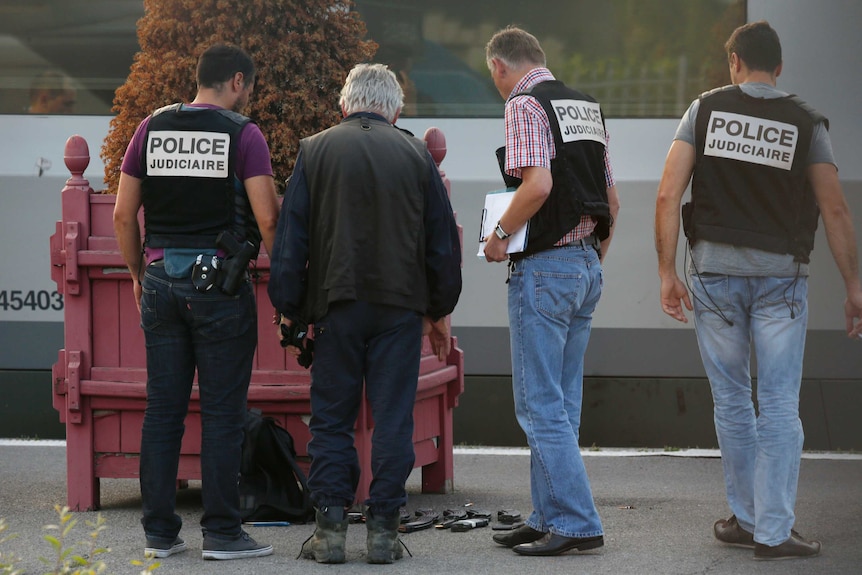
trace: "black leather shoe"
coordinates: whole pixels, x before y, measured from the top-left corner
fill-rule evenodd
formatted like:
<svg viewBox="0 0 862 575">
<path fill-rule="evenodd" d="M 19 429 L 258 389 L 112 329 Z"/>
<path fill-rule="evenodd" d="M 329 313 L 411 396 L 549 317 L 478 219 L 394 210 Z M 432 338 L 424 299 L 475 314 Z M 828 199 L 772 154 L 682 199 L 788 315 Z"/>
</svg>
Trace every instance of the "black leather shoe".
<svg viewBox="0 0 862 575">
<path fill-rule="evenodd" d="M 587 537 L 583 538 L 573 537 L 566 537 L 558 534 L 548 533 L 540 539 L 530 543 L 526 543 L 515 546 L 512 550 L 519 554 L 530 556 L 552 556 L 561 554 L 574 549 L 581 551 L 598 548 L 603 546 L 603 536 Z"/>
<path fill-rule="evenodd" d="M 776 546 L 770 546 L 758 543 L 755 544 L 754 558 L 760 560 L 771 560 L 788 559 L 812 557 L 819 555 L 821 548 L 821 543 L 818 541 L 808 541 L 793 530 L 790 537 L 784 542 Z"/>
<path fill-rule="evenodd" d="M 524 524 L 523 526 L 508 533 L 494 534 L 492 538 L 495 542 L 504 546 L 511 548 L 517 545 L 533 542 L 543 537 L 545 533 L 536 530 Z"/>
<path fill-rule="evenodd" d="M 728 520 L 722 519 L 717 521 L 714 525 L 714 534 L 716 539 L 726 544 L 731 545 L 748 548 L 754 548 L 755 544 L 753 534 L 747 531 L 740 526 L 734 514 Z"/>
</svg>

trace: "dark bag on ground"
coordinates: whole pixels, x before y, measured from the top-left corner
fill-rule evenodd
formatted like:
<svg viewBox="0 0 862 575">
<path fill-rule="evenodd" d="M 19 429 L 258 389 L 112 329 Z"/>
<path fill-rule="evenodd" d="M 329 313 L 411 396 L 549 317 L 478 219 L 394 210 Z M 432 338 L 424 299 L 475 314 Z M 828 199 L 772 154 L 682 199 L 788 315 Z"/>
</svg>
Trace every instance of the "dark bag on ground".
<svg viewBox="0 0 862 575">
<path fill-rule="evenodd" d="M 314 512 L 305 474 L 297 463 L 293 440 L 289 432 L 282 427 L 272 417 L 263 417 L 257 408 L 247 411 L 239 487 L 241 517 L 243 521 L 285 521 L 303 523 L 313 518 Z"/>
</svg>

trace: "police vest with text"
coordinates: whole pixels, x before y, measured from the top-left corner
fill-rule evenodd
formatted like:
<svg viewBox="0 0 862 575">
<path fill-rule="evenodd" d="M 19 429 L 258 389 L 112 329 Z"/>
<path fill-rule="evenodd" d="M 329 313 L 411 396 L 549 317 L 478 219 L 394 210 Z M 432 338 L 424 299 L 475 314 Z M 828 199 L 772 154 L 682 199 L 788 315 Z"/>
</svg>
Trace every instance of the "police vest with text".
<svg viewBox="0 0 862 575">
<path fill-rule="evenodd" d="M 513 256 L 519 258 L 551 248 L 567 233 L 576 227 L 584 215 L 591 216 L 598 222 L 594 233 L 601 239 L 608 238 L 611 220 L 608 201 L 604 158 L 606 137 L 604 121 L 600 106 L 592 97 L 566 86 L 562 82 L 554 80 L 538 83 L 528 92 L 516 95 L 532 95 L 542 106 L 549 120 L 556 148 L 556 157 L 551 161 L 552 189 L 545 202 L 529 221 L 528 242 L 524 252 Z M 503 173 L 507 185 L 519 185 L 520 181 Z"/>
<path fill-rule="evenodd" d="M 683 209 L 685 232 L 690 241 L 704 240 L 754 248 L 776 253 L 793 255 L 796 261 L 807 263 L 812 250 L 819 212 L 806 174 L 813 131 L 818 123 L 826 119 L 795 96 L 767 99 L 748 96 L 737 86 L 727 86 L 702 95 L 695 125 L 696 161 L 692 183 L 692 202 Z"/>
<path fill-rule="evenodd" d="M 180 103 L 159 109 L 152 114 L 145 139 L 145 149 L 142 156 L 143 168 L 142 194 L 147 247 L 213 248 L 220 232 L 230 230 L 238 239 L 249 239 L 259 246 L 259 235 L 243 185 L 234 175 L 240 132 L 250 119 L 230 110 L 189 107 Z"/>
</svg>

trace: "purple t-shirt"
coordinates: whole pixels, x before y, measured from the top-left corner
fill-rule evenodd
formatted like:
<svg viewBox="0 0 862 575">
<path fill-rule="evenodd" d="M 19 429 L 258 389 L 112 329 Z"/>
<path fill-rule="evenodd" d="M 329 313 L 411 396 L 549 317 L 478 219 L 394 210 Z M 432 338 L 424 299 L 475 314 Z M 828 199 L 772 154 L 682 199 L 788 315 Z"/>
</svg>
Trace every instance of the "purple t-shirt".
<svg viewBox="0 0 862 575">
<path fill-rule="evenodd" d="M 261 131 L 257 125 L 250 122 L 244 126 L 240 133 L 236 167 L 236 176 L 241 181 L 257 176 L 266 175 L 273 175 L 268 145 Z M 142 171 L 141 159 L 145 144 L 147 129 L 151 116 L 147 116 L 138 126 L 133 137 L 128 146 L 121 167 L 121 172 L 142 180 L 145 175 Z M 162 258 L 164 253 L 164 248 L 145 248 L 145 255 L 147 264 Z M 196 104 L 188 106 L 213 109 L 222 109 L 217 106 L 205 104 Z"/>
<path fill-rule="evenodd" d="M 260 175 L 273 175 L 268 145 L 259 127 L 253 123 L 249 123 L 240 131 L 240 136 L 236 166 L 236 176 L 241 181 Z M 133 137 L 128 146 L 121 167 L 121 172 L 139 179 L 144 177 L 140 160 L 144 148 L 147 129 L 151 116 L 147 116 L 138 126 Z M 194 107 L 214 109 L 222 109 L 217 106 L 205 104 L 188 105 Z"/>
</svg>

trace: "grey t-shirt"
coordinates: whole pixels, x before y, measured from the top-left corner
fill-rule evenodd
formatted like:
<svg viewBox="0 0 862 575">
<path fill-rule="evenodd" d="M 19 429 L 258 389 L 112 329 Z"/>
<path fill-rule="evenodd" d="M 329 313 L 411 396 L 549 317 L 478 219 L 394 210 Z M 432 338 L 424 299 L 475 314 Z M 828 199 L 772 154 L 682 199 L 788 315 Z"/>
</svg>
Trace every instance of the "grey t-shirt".
<svg viewBox="0 0 862 575">
<path fill-rule="evenodd" d="M 692 250 L 691 273 L 714 273 L 722 275 L 792 277 L 798 274 L 804 276 L 808 276 L 808 265 L 795 262 L 792 255 L 769 252 L 758 249 L 702 240 L 697 242 Z M 821 122 L 814 128 L 807 164 L 824 163 L 835 164 L 830 138 L 825 125 Z M 692 103 L 678 126 L 674 139 L 684 141 L 695 147 L 695 134 L 694 129 L 700 101 L 696 99 Z M 756 82 L 739 84 L 743 92 L 754 97 L 771 99 L 789 95 L 769 84 Z"/>
</svg>

